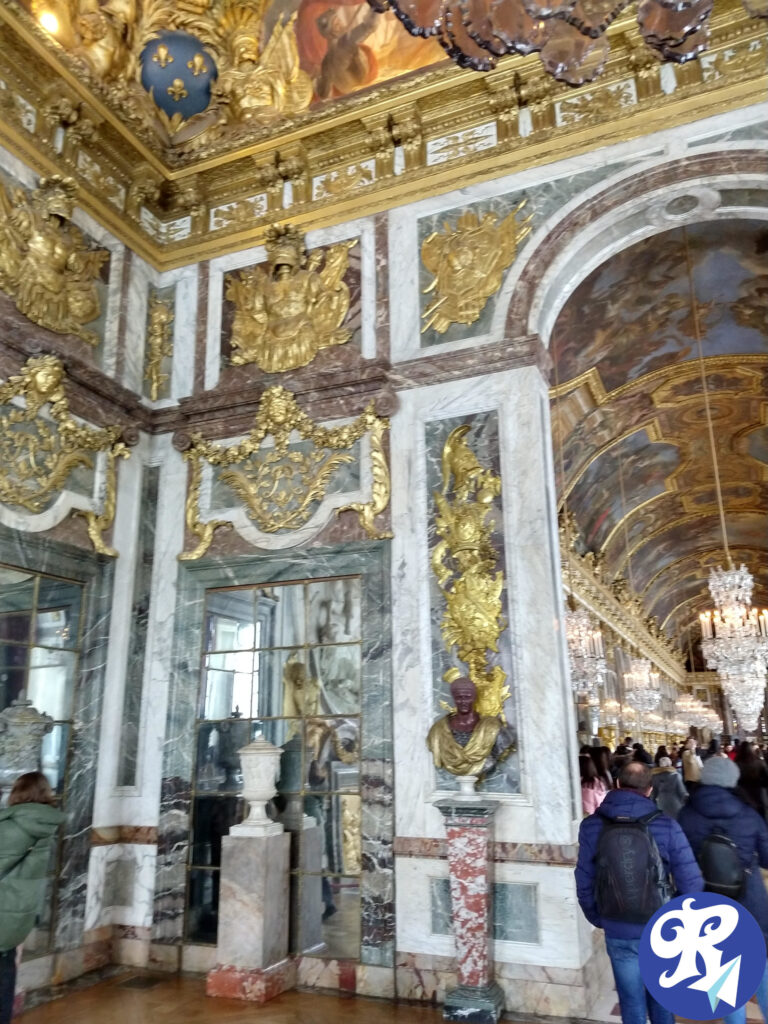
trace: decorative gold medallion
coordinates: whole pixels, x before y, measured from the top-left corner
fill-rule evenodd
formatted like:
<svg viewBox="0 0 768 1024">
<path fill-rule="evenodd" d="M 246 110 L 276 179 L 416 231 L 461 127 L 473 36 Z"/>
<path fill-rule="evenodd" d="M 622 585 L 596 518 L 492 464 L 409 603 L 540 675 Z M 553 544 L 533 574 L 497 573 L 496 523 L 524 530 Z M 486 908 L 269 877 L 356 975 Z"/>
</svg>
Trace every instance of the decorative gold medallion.
<svg viewBox="0 0 768 1024">
<path fill-rule="evenodd" d="M 477 688 L 476 711 L 482 716 L 502 716 L 504 701 L 509 695 L 505 673 L 499 665 L 488 667 L 488 651 L 498 653 L 498 640 L 507 624 L 502 614 L 503 572 L 495 571 L 497 555 L 492 543 L 493 520 L 488 519 L 493 500 L 501 492 L 501 480 L 489 469 L 484 469 L 464 439 L 470 428 L 463 424 L 452 431 L 445 442 L 442 455 L 443 489 L 433 495 L 437 506 L 436 530 L 440 539 L 432 551 L 431 564 L 446 600 L 441 630 L 446 648 L 456 647 L 459 658 L 467 664 L 469 676 Z M 445 678 L 450 682 L 459 675 L 458 670 L 449 670 Z"/>
<path fill-rule="evenodd" d="M 496 213 L 486 213 L 480 220 L 474 211 L 466 211 L 459 218 L 454 229 L 446 222 L 441 233 L 433 232 L 422 242 L 421 253 L 424 265 L 434 276 L 424 294 L 435 293 L 422 314 L 424 320 L 423 333 L 431 328 L 442 334 L 454 323 L 469 325 L 478 320 L 489 298 L 501 288 L 504 271 L 513 261 L 520 243 L 529 234 L 531 215 L 521 222 L 516 216 L 525 205 L 524 199 L 500 224 Z"/>
<path fill-rule="evenodd" d="M 340 466 L 355 461 L 349 449 L 368 432 L 371 436 L 372 496 L 370 503 L 357 503 L 337 509 L 337 513 L 347 510 L 357 511 L 362 526 L 372 538 L 392 536 L 376 531 L 372 520 L 386 508 L 390 498 L 389 475 L 381 442 L 383 432 L 388 426 L 388 420 L 377 416 L 372 403 L 352 422 L 340 427 L 327 428 L 315 423 L 298 407 L 294 395 L 278 385 L 264 391 L 252 430 L 240 443 L 227 447 L 208 442 L 199 434 L 193 434 L 191 447 L 184 452 L 184 458 L 192 464 L 186 505 L 187 528 L 199 539 L 194 550 L 179 555 L 180 560 L 195 560 L 205 554 L 217 529 L 231 527 L 232 523 L 224 519 L 204 521 L 200 517 L 200 495 L 203 461 L 220 468 L 219 479 L 237 495 L 251 520 L 265 533 L 299 529 L 306 523 L 325 496 L 334 473 Z M 291 435 L 295 432 L 305 444 L 291 444 Z M 268 434 L 274 440 L 272 447 L 263 445 Z"/>
<path fill-rule="evenodd" d="M 348 267 L 348 255 L 356 240 L 346 241 L 306 254 L 303 235 L 291 225 L 270 229 L 266 244 L 268 259 L 266 270 L 259 266 L 227 275 L 226 296 L 236 307 L 232 331 L 232 364 L 256 363 L 264 372 L 280 372 L 308 365 L 321 349 L 345 343 L 352 333 L 342 327 L 350 305 L 349 289 L 342 279 Z"/>
<path fill-rule="evenodd" d="M 109 254 L 105 249 L 89 249 L 81 232 L 71 221 L 77 187 L 73 179 L 56 176 L 40 179 L 38 188 L 29 196 L 21 189 L 16 189 L 10 196 L 0 182 L 0 288 L 12 296 L 20 312 L 33 322 L 57 333 L 75 335 L 95 347 L 99 342 L 98 336 L 85 327 L 99 317 L 101 310 L 97 286 L 101 269 Z"/>
<path fill-rule="evenodd" d="M 97 552 L 115 557 L 118 553 L 105 545 L 101 534 L 111 525 L 114 516 L 116 495 L 115 458 L 129 456 L 128 448 L 119 440 L 122 428 L 114 425 L 99 429 L 77 423 L 71 415 L 65 391 L 66 377 L 60 360 L 51 354 L 29 359 L 18 376 L 11 377 L 0 386 L 0 503 L 37 515 L 51 506 L 59 492 L 64 489 L 72 472 L 79 467 L 93 468 L 94 462 L 89 453 L 105 452 L 106 456 L 105 483 L 102 512 L 77 510 L 87 518 L 89 536 Z M 42 409 L 48 406 L 48 415 L 44 417 Z"/>
</svg>

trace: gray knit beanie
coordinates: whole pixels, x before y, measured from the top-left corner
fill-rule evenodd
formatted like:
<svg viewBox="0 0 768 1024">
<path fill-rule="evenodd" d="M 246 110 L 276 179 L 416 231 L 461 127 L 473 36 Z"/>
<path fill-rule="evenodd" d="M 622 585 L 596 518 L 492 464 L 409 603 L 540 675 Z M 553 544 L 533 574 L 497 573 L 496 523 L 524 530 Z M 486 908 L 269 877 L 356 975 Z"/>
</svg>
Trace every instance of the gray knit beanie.
<svg viewBox="0 0 768 1024">
<path fill-rule="evenodd" d="M 740 771 L 736 764 L 726 757 L 713 756 L 704 761 L 701 777 L 701 785 L 717 786 L 728 789 L 735 788 L 739 783 Z"/>
</svg>

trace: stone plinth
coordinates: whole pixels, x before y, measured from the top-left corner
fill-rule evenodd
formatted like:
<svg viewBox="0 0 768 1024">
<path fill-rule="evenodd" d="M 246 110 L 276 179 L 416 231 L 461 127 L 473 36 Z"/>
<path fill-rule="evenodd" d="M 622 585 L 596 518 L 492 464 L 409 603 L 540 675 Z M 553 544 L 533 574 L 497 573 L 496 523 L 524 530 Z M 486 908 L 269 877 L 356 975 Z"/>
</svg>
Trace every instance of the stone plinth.
<svg viewBox="0 0 768 1024">
<path fill-rule="evenodd" d="M 458 987 L 446 993 L 443 1013 L 444 1019 L 492 1024 L 499 1020 L 504 1004 L 503 991 L 494 983 L 490 950 L 492 915 L 491 849 L 493 817 L 499 803 L 479 796 L 461 795 L 455 798 L 437 801 L 436 805 L 445 818 L 450 878 L 453 930 L 455 935 Z"/>
<path fill-rule="evenodd" d="M 289 872 L 290 834 L 283 833 L 276 835 L 250 836 L 227 836 L 222 840 L 217 966 L 208 976 L 206 991 L 209 995 L 233 997 L 263 1002 L 291 986 L 293 974 L 287 966 L 289 907 Z"/>
</svg>

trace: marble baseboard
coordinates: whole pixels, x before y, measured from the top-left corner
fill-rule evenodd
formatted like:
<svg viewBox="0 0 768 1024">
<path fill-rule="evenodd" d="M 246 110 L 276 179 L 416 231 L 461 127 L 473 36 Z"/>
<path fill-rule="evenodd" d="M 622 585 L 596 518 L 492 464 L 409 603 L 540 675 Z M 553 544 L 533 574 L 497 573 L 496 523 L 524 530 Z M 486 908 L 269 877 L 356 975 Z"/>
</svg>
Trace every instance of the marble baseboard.
<svg viewBox="0 0 768 1024">
<path fill-rule="evenodd" d="M 296 964 L 292 959 L 288 958 L 277 964 L 263 969 L 253 969 L 228 966 L 217 966 L 206 975 L 206 995 L 210 997 L 219 997 L 243 1000 L 262 1004 L 284 992 L 295 987 L 297 975 Z"/>
<path fill-rule="evenodd" d="M 601 933 L 595 933 L 593 953 L 581 969 L 571 969 L 509 963 L 497 963 L 494 968 L 494 979 L 504 993 L 504 1013 L 530 1018 L 574 1018 L 598 1020 L 595 1009 L 613 991 L 613 980 Z M 446 992 L 458 985 L 455 960 L 451 958 L 419 954 L 400 954 L 396 964 L 396 994 L 398 999 L 435 1004 L 444 1004 Z"/>
</svg>

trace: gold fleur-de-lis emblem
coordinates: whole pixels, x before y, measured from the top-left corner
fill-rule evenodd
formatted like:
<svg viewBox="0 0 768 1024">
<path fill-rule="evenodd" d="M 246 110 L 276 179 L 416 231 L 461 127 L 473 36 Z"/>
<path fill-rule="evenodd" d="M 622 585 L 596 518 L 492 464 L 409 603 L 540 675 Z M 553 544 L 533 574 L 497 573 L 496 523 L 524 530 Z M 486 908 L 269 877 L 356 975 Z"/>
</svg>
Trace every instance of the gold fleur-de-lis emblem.
<svg viewBox="0 0 768 1024">
<path fill-rule="evenodd" d="M 161 68 L 165 69 L 169 63 L 173 63 L 174 58 L 170 53 L 167 46 L 164 44 L 160 44 L 152 58 L 153 61 L 159 64 Z"/>
<path fill-rule="evenodd" d="M 178 78 L 174 78 L 172 85 L 167 88 L 168 95 L 171 96 L 174 101 L 179 102 L 189 94 L 184 85 L 183 79 Z"/>
<path fill-rule="evenodd" d="M 187 66 L 192 72 L 195 77 L 208 71 L 204 56 L 200 51 L 194 54 L 192 59 L 187 62 Z"/>
</svg>

